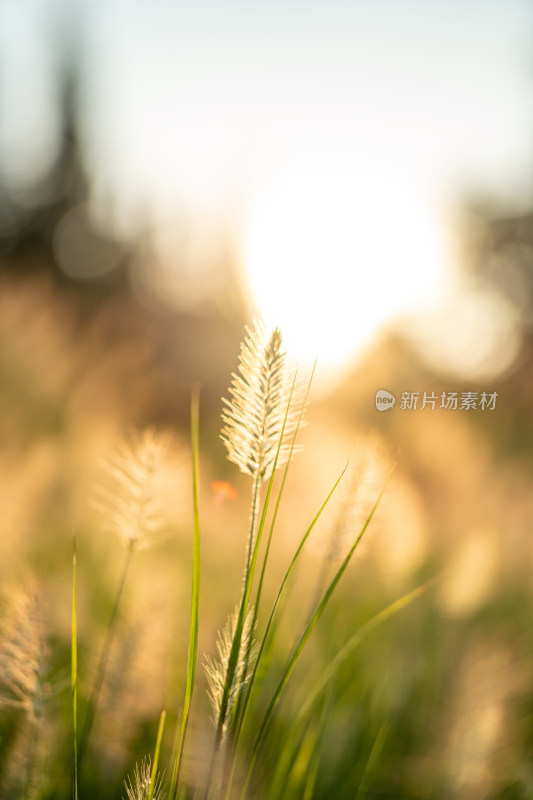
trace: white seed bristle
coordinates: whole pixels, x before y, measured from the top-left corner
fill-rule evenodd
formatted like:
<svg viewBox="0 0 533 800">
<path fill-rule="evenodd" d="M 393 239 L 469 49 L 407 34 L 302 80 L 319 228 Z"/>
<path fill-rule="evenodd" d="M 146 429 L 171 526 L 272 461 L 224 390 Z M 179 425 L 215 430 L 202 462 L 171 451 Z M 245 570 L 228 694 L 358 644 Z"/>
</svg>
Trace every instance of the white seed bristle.
<svg viewBox="0 0 533 800">
<path fill-rule="evenodd" d="M 263 324 L 256 321 L 252 329 L 246 328 L 247 335 L 241 345 L 238 374 L 234 373 L 230 388 L 231 400 L 223 399 L 226 408 L 222 416 L 224 426 L 221 435 L 228 452 L 228 458 L 244 472 L 261 481 L 269 478 L 273 468 L 287 410 L 289 394 L 286 365 L 286 355 L 282 350 L 282 337 L 277 327 L 268 335 Z M 290 450 L 288 443 L 295 431 L 298 417 L 293 402 L 286 419 L 283 440 L 278 457 L 277 466 L 286 463 Z"/>
<path fill-rule="evenodd" d="M 213 719 L 216 725 L 221 707 L 227 670 L 238 617 L 238 608 L 229 617 L 224 627 L 219 633 L 217 644 L 217 658 L 213 659 L 206 655 L 204 666 L 207 676 Z M 252 626 L 253 616 L 253 609 L 249 608 L 245 618 L 236 667 L 228 699 L 228 704 L 223 734 L 225 735 L 232 710 L 240 693 L 246 686 L 249 680 L 253 663 L 257 654 L 256 643 L 252 644 L 253 634 Z"/>
</svg>

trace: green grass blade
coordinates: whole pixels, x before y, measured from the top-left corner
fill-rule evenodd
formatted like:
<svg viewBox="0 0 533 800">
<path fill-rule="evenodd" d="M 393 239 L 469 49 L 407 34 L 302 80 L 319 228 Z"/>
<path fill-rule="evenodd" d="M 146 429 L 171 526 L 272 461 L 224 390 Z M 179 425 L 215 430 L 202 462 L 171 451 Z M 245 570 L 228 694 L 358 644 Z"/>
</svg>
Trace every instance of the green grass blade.
<svg viewBox="0 0 533 800">
<path fill-rule="evenodd" d="M 165 725 L 166 715 L 166 710 L 163 709 L 160 716 L 156 741 L 153 764 L 151 774 L 149 793 L 147 800 L 152 800 L 157 780 L 157 773 L 162 739 Z"/>
<path fill-rule="evenodd" d="M 261 659 L 266 645 L 267 638 L 271 629 L 275 614 L 279 606 L 282 595 L 295 567 L 299 557 L 306 542 L 341 480 L 346 470 L 346 466 L 341 473 L 324 501 L 318 510 L 303 536 L 284 576 L 272 608 L 263 636 L 250 681 L 247 690 L 246 706 L 252 691 Z"/>
<path fill-rule="evenodd" d="M 198 644 L 200 577 L 200 540 L 199 507 L 199 391 L 197 387 L 192 392 L 191 405 L 191 439 L 193 483 L 193 525 L 194 531 L 193 554 L 193 575 L 192 584 L 190 633 L 184 705 L 176 757 L 173 770 L 170 795 L 173 800 L 176 798 L 183 755 L 183 751 L 196 673 Z"/>
<path fill-rule="evenodd" d="M 286 782 L 297 752 L 300 747 L 306 732 L 313 706 L 321 694 L 331 685 L 331 681 L 340 667 L 371 632 L 412 603 L 426 591 L 432 581 L 428 581 L 393 602 L 369 619 L 361 628 L 356 631 L 328 665 L 320 678 L 311 690 L 307 692 L 305 701 L 301 706 L 292 723 L 290 737 L 284 745 L 282 756 L 276 768 L 273 786 L 268 798 L 278 796 Z M 369 772 L 375 760 L 378 744 L 381 748 L 383 744 L 380 731 L 370 755 L 365 774 Z M 332 698 L 326 701 L 326 709 Z"/>
<path fill-rule="evenodd" d="M 252 749 L 252 753 L 246 779 L 243 789 L 243 794 L 247 788 L 260 745 L 271 720 L 275 709 L 282 693 L 294 669 L 300 655 L 311 634 L 322 615 L 334 591 L 346 569 L 356 549 L 368 527 L 375 513 L 387 484 L 388 480 L 380 493 L 368 517 L 346 556 L 329 585 L 312 617 L 299 640 L 286 666 L 265 714 Z"/>
<path fill-rule="evenodd" d="M 73 546 L 72 563 L 73 567 L 72 588 L 72 617 L 71 640 L 71 678 L 72 700 L 73 742 L 73 788 L 74 800 L 78 800 L 78 755 L 77 732 L 77 620 L 76 577 L 77 564 L 76 551 L 76 540 L 74 535 L 73 540 Z"/>
<path fill-rule="evenodd" d="M 389 732 L 389 727 L 384 721 L 379 729 L 371 749 L 357 793 L 354 800 L 358 800 L 364 797 L 370 781 L 374 767 L 379 760 Z"/>
<path fill-rule="evenodd" d="M 330 686 L 323 703 L 320 716 L 313 752 L 308 764 L 303 796 L 303 800 L 312 800 L 315 786 L 319 771 L 321 753 L 327 733 L 328 721 L 333 705 L 333 694 L 332 687 Z"/>
<path fill-rule="evenodd" d="M 107 626 L 103 644 L 99 659 L 90 697 L 86 716 L 78 747 L 78 773 L 88 744 L 100 696 L 106 673 L 110 655 L 116 632 L 119 615 L 119 611 L 134 551 L 134 541 L 129 544 L 123 569 L 109 621 Z"/>
<path fill-rule="evenodd" d="M 259 667 L 264 654 L 267 641 L 270 632 L 272 628 L 275 615 L 279 607 L 282 596 L 295 567 L 298 559 L 306 542 L 345 473 L 346 466 L 341 473 L 304 534 L 285 574 L 271 611 L 255 662 L 251 677 L 245 694 L 238 726 L 235 732 L 234 743 L 234 752 L 236 751 L 242 730 L 242 726 L 253 688 L 256 681 Z M 231 777 L 227 789 L 228 797 L 232 779 Z"/>
<path fill-rule="evenodd" d="M 408 606 L 425 592 L 430 582 L 428 582 L 410 591 L 387 606 L 372 617 L 354 633 L 325 669 L 320 679 L 315 685 L 312 690 L 307 693 L 305 701 L 302 705 L 295 720 L 295 724 L 299 724 L 310 710 L 313 704 L 340 667 L 369 634 L 386 621 Z"/>
<path fill-rule="evenodd" d="M 288 784 L 289 776 L 292 770 L 300 749 L 308 732 L 308 727 L 310 723 L 309 717 L 303 727 L 298 729 L 293 725 L 291 725 L 287 736 L 276 762 L 272 777 L 269 780 L 267 800 L 276 800 L 283 795 L 284 790 Z"/>
<path fill-rule="evenodd" d="M 333 694 L 329 692 L 318 719 L 311 728 L 311 715 L 309 715 L 302 726 L 291 724 L 282 750 L 275 766 L 272 780 L 268 789 L 267 800 L 276 800 L 283 795 L 289 785 L 296 782 L 293 774 L 300 761 L 300 773 L 303 765 L 305 775 L 302 787 L 291 787 L 292 792 L 287 792 L 288 797 L 294 795 L 306 800 L 312 796 L 320 764 L 320 751 L 327 732 L 327 719 L 331 711 Z M 303 757 L 307 739 L 308 757 Z M 311 752 L 309 752 L 309 744 L 312 740 Z"/>
</svg>

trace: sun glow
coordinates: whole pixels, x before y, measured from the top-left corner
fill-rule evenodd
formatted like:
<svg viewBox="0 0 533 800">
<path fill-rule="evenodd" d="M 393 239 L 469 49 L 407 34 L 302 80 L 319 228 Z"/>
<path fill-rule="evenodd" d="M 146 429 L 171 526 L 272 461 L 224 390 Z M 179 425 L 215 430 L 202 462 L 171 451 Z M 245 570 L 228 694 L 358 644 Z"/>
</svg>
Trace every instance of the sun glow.
<svg viewBox="0 0 533 800">
<path fill-rule="evenodd" d="M 398 167 L 389 168 L 379 159 L 358 164 L 345 158 L 322 160 L 312 156 L 298 159 L 282 170 L 259 192 L 249 214 L 242 238 L 242 253 L 250 290 L 259 311 L 267 323 L 281 326 L 288 345 L 302 362 L 311 363 L 317 356 L 322 366 L 338 367 L 359 351 L 380 327 L 397 315 L 418 308 L 437 296 L 443 284 L 447 256 L 442 224 L 436 212 L 412 178 Z"/>
</svg>

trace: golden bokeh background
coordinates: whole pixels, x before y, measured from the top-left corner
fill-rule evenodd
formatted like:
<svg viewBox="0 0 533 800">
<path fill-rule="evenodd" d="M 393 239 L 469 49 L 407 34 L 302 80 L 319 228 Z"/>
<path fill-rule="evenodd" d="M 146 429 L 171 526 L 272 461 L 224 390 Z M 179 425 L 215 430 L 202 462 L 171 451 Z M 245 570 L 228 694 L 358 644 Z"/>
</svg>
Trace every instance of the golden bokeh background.
<svg viewBox="0 0 533 800">
<path fill-rule="evenodd" d="M 185 672 L 190 592 L 191 528 L 189 406 L 192 385 L 201 386 L 201 508 L 203 564 L 200 653 L 213 653 L 216 633 L 238 600 L 250 497 L 247 479 L 228 463 L 219 436 L 222 410 L 245 326 L 256 316 L 282 329 L 289 357 L 306 376 L 318 357 L 302 445 L 289 474 L 267 585 L 269 595 L 316 509 L 348 462 L 344 484 L 314 532 L 293 592 L 294 616 L 300 621 L 372 507 L 392 464 L 396 464 L 384 498 L 340 589 L 327 626 L 310 644 L 309 663 L 324 664 L 329 646 L 383 605 L 426 580 L 435 578 L 421 600 L 366 644 L 338 678 L 338 696 L 313 798 L 371 797 L 525 798 L 533 792 L 532 466 L 533 462 L 533 279 L 532 16 L 527 2 L 440 2 L 196 4 L 6 0 L 0 13 L 0 580 L 6 620 L 11 596 L 30 585 L 48 642 L 48 705 L 67 718 L 72 534 L 78 541 L 81 676 L 89 686 L 121 566 L 123 547 L 93 502 L 106 463 L 122 440 L 148 428 L 169 433 L 168 457 L 161 474 L 167 496 L 166 536 L 136 558 L 95 733 L 92 776 L 79 796 L 119 797 L 124 775 L 147 750 L 163 702 L 177 716 Z M 14 715 L 0 706 L 0 797 L 11 797 L 24 755 Z M 202 763 L 209 710 L 199 691 L 188 771 Z M 69 797 L 62 767 L 48 754 L 51 777 L 41 797 Z M 385 729 L 389 732 L 380 758 L 367 775 L 368 754 Z M 394 394 L 397 404 L 383 413 L 375 408 L 379 389 Z M 68 752 L 68 729 L 50 726 L 49 735 Z M 403 393 L 418 394 L 418 408 L 402 408 Z M 461 395 L 475 393 L 476 408 L 461 408 Z M 481 393 L 495 394 L 494 408 L 480 408 Z M 460 398 L 457 409 L 440 407 L 452 392 Z M 211 482 L 224 480 L 235 490 L 225 494 Z M 424 395 L 437 399 L 422 409 Z"/>
</svg>

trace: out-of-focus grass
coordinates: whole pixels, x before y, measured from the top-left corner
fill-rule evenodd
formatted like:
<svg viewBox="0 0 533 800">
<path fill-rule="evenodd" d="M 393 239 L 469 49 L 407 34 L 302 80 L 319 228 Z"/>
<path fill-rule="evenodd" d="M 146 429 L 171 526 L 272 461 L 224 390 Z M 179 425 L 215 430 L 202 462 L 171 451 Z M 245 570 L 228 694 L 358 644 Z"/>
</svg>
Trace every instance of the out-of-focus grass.
<svg viewBox="0 0 533 800">
<path fill-rule="evenodd" d="M 387 455 L 397 460 L 396 472 L 364 543 L 304 651 L 275 717 L 251 787 L 260 798 L 261 777 L 275 774 L 295 717 L 329 659 L 344 646 L 351 633 L 404 592 L 438 573 L 442 577 L 415 603 L 371 634 L 339 669 L 328 692 L 317 702 L 283 797 L 304 797 L 308 780 L 307 752 L 315 768 L 313 799 L 364 797 L 460 798 L 528 798 L 533 794 L 533 646 L 530 521 L 533 517 L 531 455 L 500 447 L 501 417 L 495 434 L 461 414 L 367 418 L 361 408 L 364 380 L 356 388 L 349 384 L 325 405 L 311 405 L 302 454 L 291 468 L 263 592 L 270 603 L 292 550 L 347 458 L 364 471 Z M 59 301 L 32 288 L 29 294 L 10 294 L 10 312 L 0 319 L 0 481 L 0 579 L 6 606 L 15 586 L 26 585 L 30 572 L 45 598 L 39 611 L 43 639 L 36 762 L 43 767 L 38 797 L 71 798 L 72 708 L 70 691 L 72 530 L 77 537 L 78 717 L 83 720 L 124 551 L 89 502 L 104 460 L 127 426 L 150 419 L 150 383 L 162 380 L 139 357 L 138 340 L 117 344 L 117 355 L 93 335 L 72 340 Z M 79 777 L 79 799 L 124 797 L 123 779 L 154 748 L 161 709 L 166 704 L 168 715 L 159 764 L 168 764 L 184 691 L 189 625 L 192 512 L 184 429 L 177 416 L 174 425 L 175 510 L 162 541 L 136 557 L 128 583 L 93 734 Z M 201 435 L 202 593 L 200 604 L 199 657 L 214 652 L 215 634 L 238 599 L 246 532 L 248 489 L 244 480 L 224 463 L 222 445 L 216 437 L 218 414 L 207 412 Z M 281 669 L 306 618 L 332 534 L 325 516 L 309 541 L 289 598 L 287 613 L 276 634 L 272 663 Z M 13 798 L 38 790 L 19 780 L 32 747 L 32 722 L 23 708 L 0 706 L 0 797 Z M 183 776 L 191 785 L 203 765 L 213 737 L 204 676 L 198 672 Z M 128 407 L 114 383 L 114 364 L 128 364 L 132 386 L 144 387 Z M 210 478 L 231 479 L 240 497 L 219 503 L 208 488 Z M 262 718 L 275 684 L 267 675 L 263 691 L 252 707 L 251 727 Z M 391 368 L 391 390 L 403 380 L 432 381 L 432 376 L 397 375 Z M 364 509 L 377 482 L 373 481 L 357 502 Z M 1 697 L 13 697 L 11 688 L 2 681 Z M 369 426 L 383 425 L 369 438 Z M 23 324 L 30 308 L 33 324 Z M 342 552 L 344 532 L 337 531 Z"/>
</svg>

